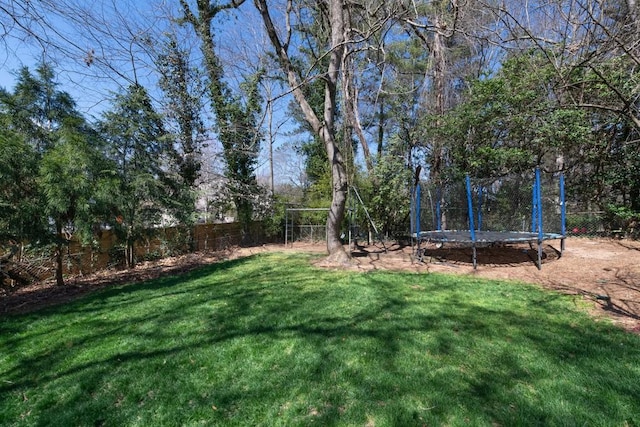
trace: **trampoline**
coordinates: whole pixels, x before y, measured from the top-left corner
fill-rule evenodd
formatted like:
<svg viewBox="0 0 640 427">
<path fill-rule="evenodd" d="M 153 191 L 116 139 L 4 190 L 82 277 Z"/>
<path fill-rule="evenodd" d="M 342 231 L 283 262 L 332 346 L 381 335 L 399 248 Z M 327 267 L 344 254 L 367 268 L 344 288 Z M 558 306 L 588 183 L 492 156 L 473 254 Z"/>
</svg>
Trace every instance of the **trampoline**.
<svg viewBox="0 0 640 427">
<path fill-rule="evenodd" d="M 540 237 L 538 233 L 528 232 L 506 231 L 502 232 L 496 231 L 485 231 L 475 230 L 475 242 L 478 243 L 536 243 Z M 439 243 L 473 243 L 474 241 L 470 230 L 434 230 L 432 231 L 422 231 L 418 237 L 423 241 Z M 564 238 L 561 234 L 555 233 L 543 233 L 541 240 L 559 240 Z"/>
<path fill-rule="evenodd" d="M 499 190 L 506 188 L 523 188 L 521 184 L 510 187 L 504 184 L 504 178 L 489 181 L 491 186 L 473 185 L 470 176 L 466 176 L 465 184 L 466 202 L 461 200 L 460 193 L 454 202 L 449 201 L 448 205 L 464 206 L 465 220 L 468 229 L 447 229 L 442 226 L 446 211 L 440 202 L 446 198 L 438 196 L 432 208 L 435 229 L 423 231 L 421 225 L 421 186 L 418 181 L 414 190 L 412 204 L 412 237 L 417 245 L 416 252 L 418 259 L 422 259 L 422 243 L 434 243 L 441 245 L 450 243 L 468 245 L 472 247 L 472 260 L 474 269 L 477 268 L 477 245 L 529 243 L 530 247 L 537 245 L 537 268 L 542 269 L 542 242 L 552 240 L 560 240 L 561 246 L 558 252 L 559 256 L 563 254 L 566 230 L 566 217 L 564 197 L 564 178 L 561 173 L 557 176 L 558 188 L 546 201 L 552 200 L 552 207 L 545 206 L 541 174 L 540 170 L 536 169 L 533 183 L 530 185 L 531 195 L 528 205 L 530 224 L 530 231 L 500 230 L 482 229 L 483 224 L 487 226 L 486 216 L 487 212 L 483 211 L 483 200 L 505 200 L 504 194 L 500 195 Z M 544 230 L 543 212 L 557 212 L 559 217 L 559 229 L 556 233 Z M 502 217 L 517 216 L 510 212 L 503 212 Z M 478 195 L 478 201 L 474 204 L 474 194 Z M 455 198 L 456 193 L 450 190 L 449 194 Z M 521 203 L 511 203 L 517 205 L 522 210 Z M 443 194 L 438 189 L 437 194 Z M 433 199 L 430 194 L 429 199 Z"/>
</svg>

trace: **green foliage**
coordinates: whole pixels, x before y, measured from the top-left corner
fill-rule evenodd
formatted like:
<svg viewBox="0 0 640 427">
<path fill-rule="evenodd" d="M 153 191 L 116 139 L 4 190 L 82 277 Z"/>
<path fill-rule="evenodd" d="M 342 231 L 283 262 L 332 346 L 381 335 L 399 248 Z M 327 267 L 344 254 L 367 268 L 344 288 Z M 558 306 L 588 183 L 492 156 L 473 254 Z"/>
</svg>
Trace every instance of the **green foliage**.
<svg viewBox="0 0 640 427">
<path fill-rule="evenodd" d="M 28 242 L 35 247 L 54 243 L 56 259 L 56 277 L 58 284 L 63 284 L 63 246 L 73 234 L 79 235 L 85 242 L 90 240 L 98 214 L 97 207 L 101 206 L 97 184 L 100 179 L 100 170 L 103 166 L 100 140 L 82 116 L 76 111 L 73 99 L 66 93 L 58 90 L 53 69 L 46 63 L 37 68 L 37 75 L 33 76 L 27 68 L 21 69 L 13 94 L 3 90 L 0 94 L 0 121 L 3 127 L 1 138 L 0 173 L 4 190 L 0 204 L 6 205 L 0 217 L 3 227 L 2 239 L 10 239 L 23 243 Z"/>
<path fill-rule="evenodd" d="M 203 78 L 200 71 L 189 65 L 189 55 L 187 50 L 181 47 L 175 35 L 171 34 L 164 43 L 161 51 L 157 56 L 158 67 L 161 74 L 158 84 L 166 99 L 166 120 L 169 124 L 169 128 L 177 146 L 172 160 L 186 186 L 190 188 L 194 188 L 199 177 L 202 164 L 202 148 L 206 134 L 202 114 L 203 109 L 202 100 L 205 93 Z"/>
<path fill-rule="evenodd" d="M 595 188 L 600 189 L 601 205 L 611 204 L 621 204 L 634 211 L 640 212 L 640 130 L 627 121 L 618 119 L 608 124 L 608 129 L 602 132 L 602 143 L 600 147 L 600 157 L 594 159 L 594 169 L 598 168 L 596 178 L 599 185 Z"/>
<path fill-rule="evenodd" d="M 306 181 L 306 186 L 304 190 L 304 201 L 306 207 L 328 207 L 332 196 L 332 180 L 331 169 L 324 143 L 318 136 L 313 136 L 313 132 L 300 108 L 296 103 L 292 101 L 289 105 L 289 113 L 298 127 L 292 133 L 301 137 L 301 141 L 296 148 L 298 154 L 304 156 Z M 317 79 L 304 86 L 304 93 L 312 108 L 318 117 L 323 117 L 324 101 L 324 83 L 323 79 Z M 302 135 L 312 135 L 308 137 Z"/>
<path fill-rule="evenodd" d="M 260 191 L 255 175 L 255 170 L 262 137 L 259 126 L 262 99 L 259 90 L 259 84 L 266 71 L 259 69 L 244 78 L 243 83 L 234 91 L 224 79 L 224 70 L 218 57 L 212 30 L 216 18 L 227 8 L 205 2 L 197 2 L 197 15 L 192 12 L 187 2 L 180 2 L 185 16 L 185 21 L 191 24 L 200 41 L 208 80 L 208 94 L 215 116 L 215 125 L 219 140 L 223 147 L 223 154 L 226 166 L 225 173 L 227 177 L 239 220 L 243 225 L 244 238 L 249 236 L 249 228 L 253 215 L 253 201 Z"/>
<path fill-rule="evenodd" d="M 41 425 L 331 425 L 340 426 L 371 425 L 634 425 L 640 412 L 640 369 L 637 363 L 640 338 L 602 321 L 589 319 L 579 297 L 554 293 L 521 283 L 489 281 L 471 277 L 381 272 L 366 273 L 322 270 L 310 267 L 308 255 L 269 254 L 224 262 L 182 275 L 108 289 L 67 305 L 50 308 L 38 313 L 3 318 L 0 324 L 0 373 L 0 425 Z"/>
<path fill-rule="evenodd" d="M 331 198 L 332 178 L 330 168 L 327 167 L 325 173 L 317 177 L 316 181 L 310 182 L 304 191 L 304 195 L 303 199 L 305 207 L 326 207 L 330 205 L 332 197 Z"/>
<path fill-rule="evenodd" d="M 171 155 L 172 146 L 168 143 L 161 119 L 154 109 L 146 90 L 138 85 L 131 85 L 125 93 L 117 96 L 113 110 L 105 113 L 102 129 L 108 142 L 108 155 L 114 166 L 113 174 L 118 184 L 111 190 L 112 201 L 111 206 L 113 218 L 117 220 L 112 222 L 120 238 L 125 242 L 127 266 L 131 267 L 135 265 L 134 246 L 137 241 L 144 237 L 144 233 L 151 230 L 161 222 L 162 213 L 171 212 L 179 202 L 171 197 L 181 189 L 174 178 L 163 169 L 164 160 Z"/>
<path fill-rule="evenodd" d="M 95 134 L 86 132 L 88 127 L 82 122 L 83 126 L 63 126 L 59 133 L 59 139 L 51 149 L 44 153 L 39 163 L 38 184 L 45 197 L 44 206 L 44 214 L 62 226 L 68 234 L 74 234 L 83 244 L 90 244 L 97 224 L 104 222 L 108 214 L 108 206 L 112 199 L 111 189 L 114 184 L 112 174 L 113 164 L 108 161 L 101 150 L 104 142 Z"/>
<path fill-rule="evenodd" d="M 283 229 L 285 221 L 285 209 L 287 205 L 287 200 L 281 196 L 275 195 L 270 207 L 269 213 L 263 216 L 262 223 L 263 230 L 267 238 L 281 238 L 283 235 Z"/>
<path fill-rule="evenodd" d="M 480 177 L 498 176 L 533 169 L 536 165 L 555 170 L 558 158 L 564 158 L 566 169 L 570 171 L 578 167 L 584 157 L 581 153 L 588 152 L 596 143 L 592 131 L 593 127 L 586 110 L 562 103 L 562 94 L 558 89 L 558 75 L 554 67 L 548 64 L 543 56 L 533 53 L 524 53 L 510 58 L 504 62 L 501 69 L 493 75 L 480 78 L 472 83 L 463 103 L 441 118 L 430 117 L 425 124 L 427 135 L 445 140 L 447 148 L 447 162 L 451 171 L 459 177 L 466 173 Z"/>
<path fill-rule="evenodd" d="M 298 148 L 298 152 L 305 157 L 305 171 L 308 182 L 312 185 L 320 181 L 326 181 L 327 177 L 331 172 L 324 145 L 322 141 L 318 138 L 312 138 L 305 142 Z"/>
<path fill-rule="evenodd" d="M 240 98 L 233 98 L 228 91 L 225 101 L 216 100 L 217 124 L 220 140 L 223 146 L 226 165 L 226 174 L 229 180 L 239 221 L 244 225 L 243 229 L 246 236 L 250 233 L 248 228 L 253 218 L 253 209 L 252 196 L 259 193 L 255 172 L 262 136 L 259 131 L 258 121 L 261 110 L 261 96 L 259 92 L 259 85 L 263 73 L 259 72 L 246 79 L 242 86 L 247 100 L 243 103 Z"/>
<path fill-rule="evenodd" d="M 91 197 L 92 190 L 93 166 L 87 142 L 82 136 L 70 130 L 67 135 L 61 137 L 59 141 L 49 150 L 44 154 L 40 163 L 40 174 L 39 183 L 46 198 L 45 213 L 56 220 L 66 224 L 73 222 L 78 217 L 88 218 L 89 201 Z"/>
<path fill-rule="evenodd" d="M 82 120 L 76 109 L 74 101 L 68 93 L 58 90 L 58 85 L 55 81 L 55 72 L 51 65 L 44 63 L 37 66 L 35 77 L 27 67 L 23 67 L 19 71 L 13 93 L 9 93 L 5 90 L 0 90 L 0 103 L 3 112 L 5 125 L 10 129 L 22 135 L 28 143 L 32 145 L 38 153 L 42 153 L 52 146 L 56 139 L 56 131 L 60 129 L 64 121 L 69 119 Z"/>
<path fill-rule="evenodd" d="M 618 206 L 609 204 L 607 207 L 607 212 L 622 220 L 626 221 L 630 220 L 639 215 L 639 213 L 633 211 L 629 208 L 625 206 Z"/>
<path fill-rule="evenodd" d="M 640 212 L 633 210 L 627 206 L 624 206 L 609 204 L 606 209 L 605 214 L 608 220 L 607 222 L 612 230 L 621 231 L 626 236 L 636 239 L 640 237 Z"/>
<path fill-rule="evenodd" d="M 488 76 L 477 80 L 472 83 L 465 101 L 441 119 L 427 118 L 427 134 L 446 141 L 448 170 L 458 176 L 466 173 L 480 177 L 497 176 L 528 169 L 545 162 L 555 161 L 557 142 L 554 132 L 581 133 L 570 129 L 558 131 L 558 127 L 566 129 L 568 123 L 560 123 L 563 114 L 554 115 L 553 98 L 549 91 L 554 70 L 537 56 L 525 54 L 508 59 L 494 76 Z"/>
<path fill-rule="evenodd" d="M 35 242 L 43 239 L 46 235 L 46 219 L 42 214 L 42 194 L 37 182 L 38 157 L 34 148 L 25 142 L 24 138 L 18 133 L 8 130 L 0 130 L 0 241 L 5 242 L 10 239 L 17 242 L 28 240 Z"/>
<path fill-rule="evenodd" d="M 637 90 L 640 80 L 636 62 L 626 54 L 609 57 L 598 61 L 581 63 L 565 72 L 566 79 L 571 83 L 567 90 L 573 99 L 579 99 L 590 107 L 585 110 L 590 124 L 591 138 L 571 152 L 572 166 L 574 170 L 575 181 L 579 182 L 582 195 L 580 202 L 594 204 L 605 210 L 609 204 L 625 206 L 635 211 L 640 211 L 640 131 L 637 120 L 637 103 L 631 100 L 637 99 Z"/>
<path fill-rule="evenodd" d="M 408 168 L 406 159 L 407 143 L 399 138 L 394 138 L 385 152 L 375 165 L 374 176 L 375 186 L 371 188 L 370 206 L 368 208 L 372 217 L 382 232 L 386 234 L 400 230 L 409 230 L 408 224 L 413 172 Z"/>
</svg>

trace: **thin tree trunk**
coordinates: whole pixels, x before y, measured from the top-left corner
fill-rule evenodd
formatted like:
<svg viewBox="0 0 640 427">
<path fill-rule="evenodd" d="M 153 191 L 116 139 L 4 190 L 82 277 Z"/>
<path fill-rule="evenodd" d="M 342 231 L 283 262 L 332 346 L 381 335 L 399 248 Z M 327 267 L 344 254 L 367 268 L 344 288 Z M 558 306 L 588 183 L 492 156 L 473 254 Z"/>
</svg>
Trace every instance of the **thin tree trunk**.
<svg viewBox="0 0 640 427">
<path fill-rule="evenodd" d="M 58 241 L 56 245 L 55 256 L 55 263 L 56 267 L 55 270 L 55 274 L 56 284 L 59 286 L 64 286 L 63 267 L 63 255 L 62 232 L 62 224 L 58 221 L 56 221 L 56 233 Z"/>
<path fill-rule="evenodd" d="M 377 155 L 377 159 L 380 160 L 383 154 L 384 130 L 384 123 L 385 119 L 384 108 L 384 98 L 380 97 L 379 101 L 378 122 L 378 138 Z"/>
<path fill-rule="evenodd" d="M 127 231 L 126 241 L 125 254 L 125 260 L 127 268 L 135 268 L 135 246 L 132 234 L 132 230 L 131 226 L 128 226 Z"/>
<path fill-rule="evenodd" d="M 350 58 L 346 48 L 343 60 L 343 77 L 342 81 L 343 85 L 343 93 L 345 108 L 345 112 L 351 128 L 354 130 L 362 148 L 366 166 L 369 176 L 373 177 L 373 163 L 370 150 L 365 136 L 362 127 L 359 117 L 358 98 L 358 92 L 353 80 L 353 62 Z"/>
</svg>

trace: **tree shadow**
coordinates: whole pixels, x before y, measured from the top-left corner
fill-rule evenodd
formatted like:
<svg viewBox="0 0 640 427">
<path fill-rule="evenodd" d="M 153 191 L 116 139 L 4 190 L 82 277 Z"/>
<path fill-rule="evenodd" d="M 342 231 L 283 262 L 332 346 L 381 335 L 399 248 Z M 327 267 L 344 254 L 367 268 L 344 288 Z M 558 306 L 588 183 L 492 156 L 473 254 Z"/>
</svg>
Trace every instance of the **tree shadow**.
<svg viewBox="0 0 640 427">
<path fill-rule="evenodd" d="M 480 281 L 470 283 L 426 275 L 333 273 L 300 268 L 274 257 L 259 263 L 255 258 L 221 263 L 180 276 L 111 289 L 76 302 L 69 308 L 58 307 L 42 313 L 11 319 L 11 325 L 3 325 L 2 336 L 15 335 L 7 348 L 12 367 L 3 371 L 0 394 L 14 401 L 26 392 L 34 402 L 36 424 L 70 424 L 195 423 L 203 411 L 211 424 L 242 424 L 263 417 L 261 422 L 303 425 L 367 424 L 367 417 L 387 425 L 462 424 L 468 419 L 479 423 L 513 425 L 532 419 L 534 424 L 563 424 L 568 411 L 574 411 L 576 422 L 589 421 L 594 409 L 612 420 L 620 420 L 619 407 L 612 400 L 619 399 L 633 411 L 640 408 L 629 396 L 638 395 L 640 381 L 619 381 L 620 376 L 639 379 L 633 365 L 640 343 L 605 325 L 594 325 L 586 320 L 571 326 L 561 314 L 568 306 L 560 294 L 535 291 L 508 297 L 511 285 L 493 285 Z M 585 374 L 572 377 L 573 385 L 560 382 L 566 406 L 549 404 L 558 373 L 577 370 Z M 46 390 L 58 384 L 69 385 L 65 393 L 47 401 Z M 31 342 L 53 338 L 51 345 L 40 351 L 29 350 Z M 193 370 L 199 367 L 210 382 L 188 382 Z M 85 328 L 65 331 L 66 325 L 82 321 Z M 470 287 L 484 287 L 482 302 Z M 612 348 L 616 351 L 616 360 L 611 360 Z M 146 394 L 155 389 L 155 399 Z"/>
<path fill-rule="evenodd" d="M 477 264 L 489 266 L 503 266 L 529 264 L 536 265 L 537 261 L 537 249 L 522 244 L 516 245 L 491 244 L 476 247 Z M 473 251 L 471 247 L 458 245 L 444 245 L 440 246 L 430 245 L 423 249 L 422 255 L 424 262 L 438 262 L 465 265 L 469 265 L 473 263 Z M 543 263 L 553 262 L 561 258 L 559 253 L 552 245 L 543 245 L 542 259 Z"/>
</svg>

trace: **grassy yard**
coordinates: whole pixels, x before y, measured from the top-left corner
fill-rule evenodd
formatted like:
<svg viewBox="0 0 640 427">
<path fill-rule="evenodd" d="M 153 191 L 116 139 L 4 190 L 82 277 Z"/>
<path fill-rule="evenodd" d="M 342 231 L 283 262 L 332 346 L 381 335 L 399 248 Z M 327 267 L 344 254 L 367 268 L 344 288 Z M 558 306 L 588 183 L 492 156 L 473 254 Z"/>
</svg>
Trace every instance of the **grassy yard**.
<svg viewBox="0 0 640 427">
<path fill-rule="evenodd" d="M 0 318 L 0 425 L 114 426 L 235 425 L 243 426 L 340 425 L 368 426 L 473 425 L 583 425 L 640 426 L 640 338 L 602 322 L 593 321 L 581 311 L 579 299 L 540 290 L 532 286 L 441 275 L 380 272 L 360 273 L 327 271 L 310 268 L 310 255 L 267 254 L 217 264 L 183 275 L 101 291 L 77 302 L 27 315 Z"/>
</svg>

